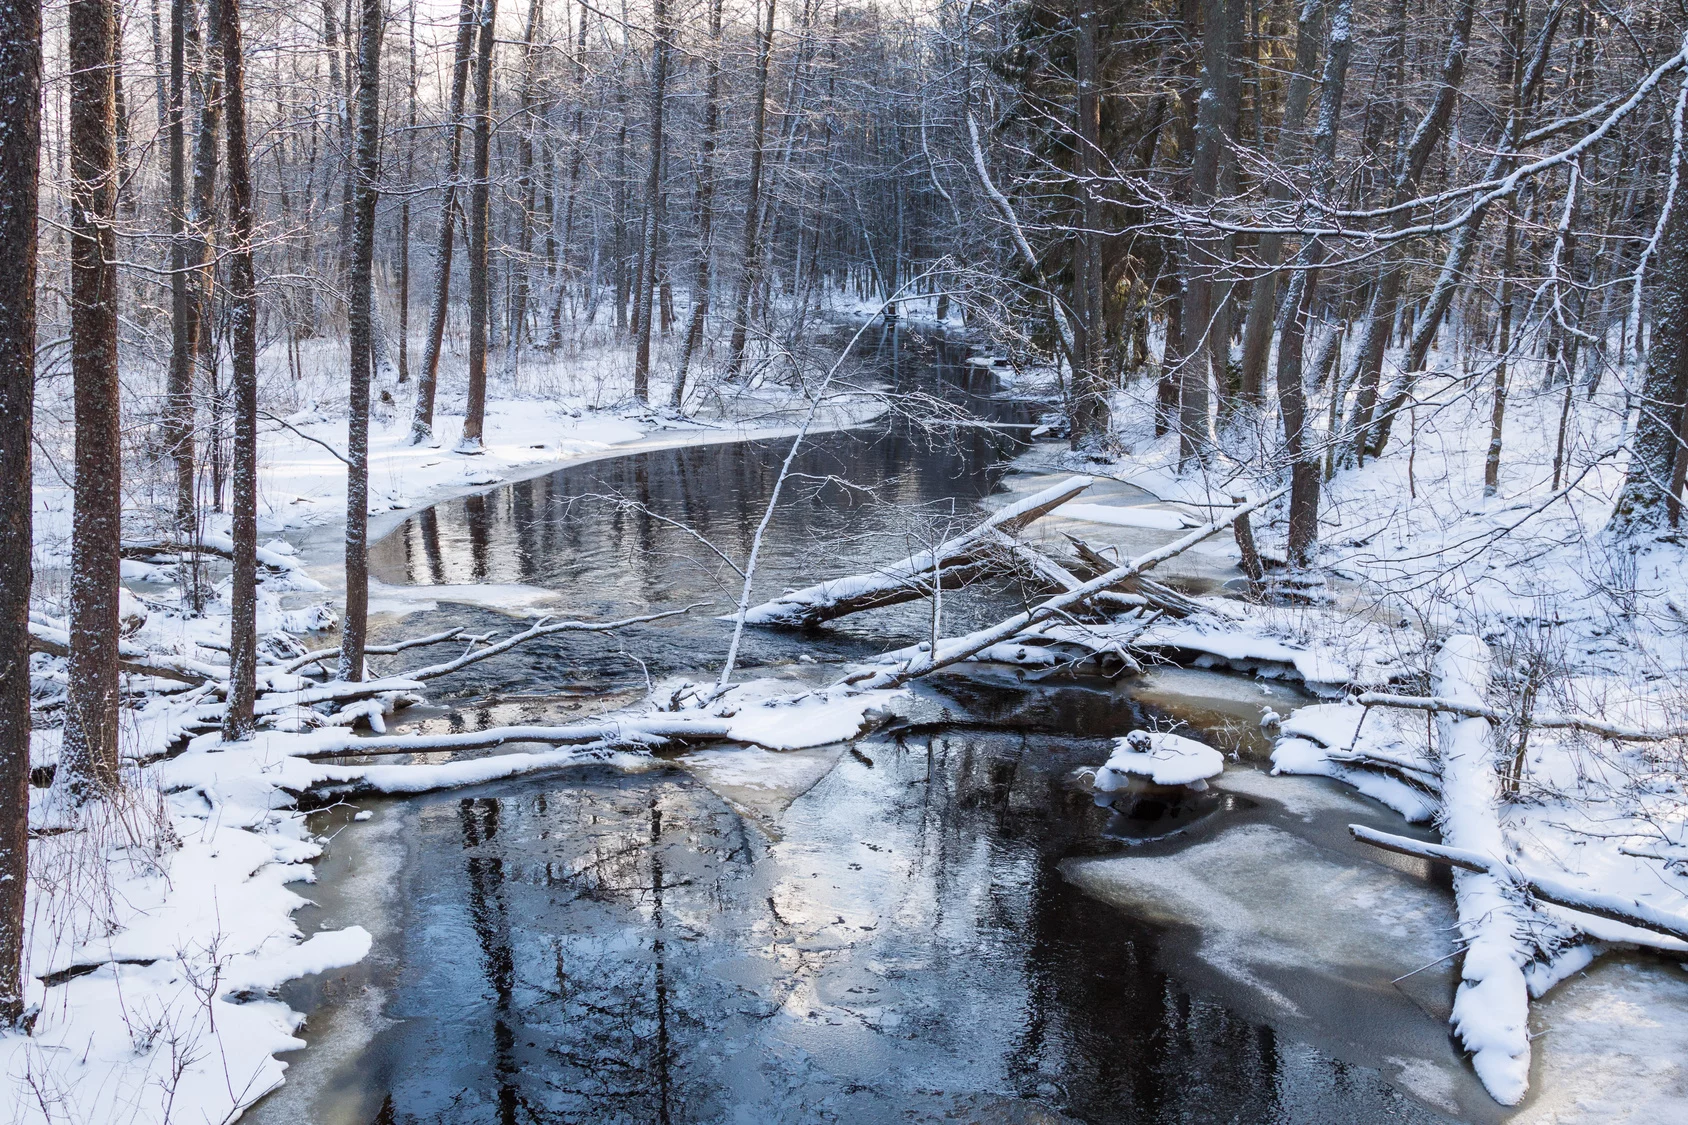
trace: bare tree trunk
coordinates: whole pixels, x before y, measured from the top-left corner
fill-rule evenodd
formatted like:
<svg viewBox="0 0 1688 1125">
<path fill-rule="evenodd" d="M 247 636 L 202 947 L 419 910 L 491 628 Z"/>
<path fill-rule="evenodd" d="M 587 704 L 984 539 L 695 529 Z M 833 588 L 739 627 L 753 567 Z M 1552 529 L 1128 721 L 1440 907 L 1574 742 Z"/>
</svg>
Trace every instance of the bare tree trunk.
<svg viewBox="0 0 1688 1125">
<path fill-rule="evenodd" d="M 1244 326 L 1240 376 L 1240 395 L 1245 402 L 1258 405 L 1262 397 L 1273 328 L 1277 313 L 1278 271 L 1283 249 L 1283 236 L 1275 231 L 1261 234 L 1255 255 L 1260 271 L 1255 279 Z M 1280 175 L 1267 183 L 1268 198 L 1277 203 L 1290 199 L 1289 171 L 1301 148 L 1301 131 L 1310 97 L 1317 56 L 1319 15 L 1324 0 L 1303 0 L 1298 14 L 1295 67 L 1287 93 L 1273 158 Z"/>
<path fill-rule="evenodd" d="M 482 448 L 486 387 L 486 373 L 490 315 L 490 289 L 489 284 L 490 166 L 492 75 L 497 0 L 484 0 L 477 38 L 472 180 L 470 191 L 468 243 L 469 291 L 469 340 L 467 405 L 459 451 L 478 452 Z"/>
<path fill-rule="evenodd" d="M 222 731 L 225 742 L 249 739 L 255 728 L 253 711 L 257 660 L 256 606 L 257 600 L 257 294 L 253 260 L 254 212 L 245 105 L 243 53 L 239 0 L 215 0 L 220 6 L 226 104 L 227 163 L 230 194 L 230 274 L 232 387 L 234 396 L 233 476 L 231 501 L 233 558 L 231 583 L 230 672 L 228 703 Z"/>
<path fill-rule="evenodd" d="M 444 185 L 435 256 L 435 277 L 422 367 L 418 375 L 417 398 L 411 433 L 411 444 L 422 444 L 432 440 L 438 371 L 448 307 L 456 219 L 461 151 L 462 120 L 476 25 L 476 0 L 461 0 L 459 23 L 448 112 L 448 135 Z"/>
<path fill-rule="evenodd" d="M 653 320 L 653 301 L 657 283 L 657 262 L 660 243 L 664 103 L 667 81 L 668 49 L 667 0 L 653 0 L 653 49 L 650 96 L 650 151 L 646 193 L 646 214 L 640 289 L 638 295 L 638 330 L 635 359 L 634 394 L 640 403 L 648 402 Z"/>
<path fill-rule="evenodd" d="M 1680 454 L 1680 434 L 1688 402 L 1688 202 L 1680 185 L 1666 220 L 1658 249 L 1657 278 L 1653 300 L 1653 332 L 1647 355 L 1647 373 L 1638 401 L 1639 415 L 1633 437 L 1626 478 L 1607 529 L 1615 535 L 1638 538 L 1663 531 L 1668 524 L 1676 462 Z M 1677 137 L 1671 157 L 1671 176 L 1679 184 L 1688 184 L 1688 169 L 1682 125 L 1683 100 L 1677 102 Z"/>
<path fill-rule="evenodd" d="M 1508 381 L 1511 349 L 1517 240 L 1517 221 L 1515 212 L 1509 208 L 1503 246 L 1498 317 L 1497 356 L 1492 395 L 1490 441 L 1485 460 L 1484 493 L 1487 498 L 1497 494 L 1502 451 L 1504 422 L 1508 398 Z"/>
<path fill-rule="evenodd" d="M 222 108 L 221 66 L 215 61 L 220 57 L 221 23 L 220 6 L 213 1 L 206 8 L 206 40 L 200 53 L 200 111 L 195 140 L 191 209 L 188 221 L 191 321 L 188 330 L 211 410 L 208 450 L 212 471 L 212 507 L 221 510 L 225 467 L 222 428 L 222 414 L 211 315 L 215 268 L 212 246 L 215 223 L 215 201 Z M 196 581 L 193 593 L 195 610 L 199 608 L 201 595 Z M 187 31 L 197 41 L 197 30 L 190 15 Z"/>
<path fill-rule="evenodd" d="M 188 17 L 187 0 L 171 0 L 171 20 L 166 142 L 168 170 L 172 318 L 171 349 L 167 379 L 164 436 L 175 470 L 177 535 L 183 542 L 193 542 L 196 519 L 193 372 L 198 322 L 190 289 L 189 252 L 186 230 L 187 213 L 184 122 L 185 114 L 185 22 Z M 185 604 L 197 604 L 194 561 L 184 561 L 180 583 Z"/>
<path fill-rule="evenodd" d="M 1215 339 L 1214 326 L 1214 272 L 1219 265 L 1212 251 L 1194 242 L 1186 252 L 1187 284 L 1182 312 L 1183 362 L 1180 376 L 1180 463 L 1206 456 L 1209 439 L 1209 371 L 1223 374 L 1230 341 Z M 1192 174 L 1192 203 L 1196 208 L 1210 207 L 1216 199 L 1226 139 L 1226 118 L 1231 112 L 1225 105 L 1230 57 L 1242 12 L 1240 0 L 1203 0 L 1203 82 L 1198 104 Z"/>
<path fill-rule="evenodd" d="M 1312 444 L 1306 399 L 1303 352 L 1325 249 L 1317 238 L 1303 248 L 1284 303 L 1276 376 L 1280 413 L 1285 434 L 1285 456 L 1292 463 L 1286 553 L 1291 571 L 1309 570 L 1316 563 L 1318 548 L 1318 515 L 1322 474 L 1319 454 Z M 1318 200 L 1327 200 L 1334 194 L 1336 145 L 1352 43 L 1352 0 L 1339 0 L 1332 15 L 1321 85 L 1321 100 L 1313 141 L 1313 192 Z M 1333 389 L 1333 404 L 1340 396 L 1340 389 Z"/>
<path fill-rule="evenodd" d="M 698 246 L 692 291 L 692 305 L 686 337 L 676 370 L 671 402 L 672 408 L 681 409 L 690 364 L 701 348 L 710 303 L 711 263 L 714 215 L 715 161 L 718 130 L 721 75 L 720 43 L 722 20 L 722 0 L 710 0 L 708 74 L 696 199 L 698 219 Z"/>
<path fill-rule="evenodd" d="M 118 783 L 118 671 L 121 510 L 121 437 L 118 368 L 118 315 L 113 222 L 115 199 L 115 100 L 112 63 L 115 10 L 112 0 L 72 0 L 68 7 L 71 206 L 71 337 L 76 459 L 70 590 L 68 697 L 60 769 L 69 792 L 79 800 L 113 789 Z"/>
<path fill-rule="evenodd" d="M 519 130 L 516 141 L 518 213 L 517 254 L 510 262 L 510 297 L 506 344 L 506 369 L 514 373 L 519 363 L 519 349 L 525 336 L 530 295 L 530 264 L 533 246 L 533 219 L 536 209 L 536 185 L 533 175 L 535 136 L 541 129 L 542 121 L 539 112 L 537 38 L 544 19 L 542 0 L 531 0 L 524 40 L 523 68 L 518 117 Z"/>
<path fill-rule="evenodd" d="M 409 14 L 408 39 L 409 47 L 407 81 L 408 108 L 405 144 L 405 193 L 401 201 L 399 230 L 398 295 L 398 336 L 397 379 L 400 385 L 409 381 L 410 238 L 411 226 L 409 189 L 414 182 L 418 100 L 417 96 L 418 78 L 416 35 L 416 6 L 412 3 Z"/>
<path fill-rule="evenodd" d="M 0 104 L 0 149 L 9 154 L 0 164 L 0 258 L 7 266 L 0 274 L 0 1027 L 14 1025 L 24 1008 L 23 958 L 25 935 L 30 757 L 30 649 L 28 613 L 32 574 L 32 467 L 31 444 L 35 369 L 37 228 L 42 66 L 42 21 L 40 0 L 0 0 Z"/>
<path fill-rule="evenodd" d="M 1107 443 L 1110 431 L 1107 385 L 1103 370 L 1106 328 L 1103 303 L 1101 186 L 1099 180 L 1101 147 L 1096 0 L 1079 0 L 1080 8 L 1076 14 L 1077 50 L 1077 129 L 1081 230 L 1076 234 L 1073 275 L 1074 355 L 1069 434 L 1071 449 L 1098 449 Z"/>
<path fill-rule="evenodd" d="M 759 30 L 756 95 L 754 105 L 742 259 L 733 304 L 733 328 L 729 347 L 728 378 L 735 378 L 743 369 L 747 341 L 751 292 L 759 276 L 762 177 L 768 90 L 776 0 L 767 0 L 766 22 Z"/>
<path fill-rule="evenodd" d="M 372 362 L 374 228 L 380 153 L 379 88 L 381 43 L 385 19 L 382 0 L 361 0 L 361 29 L 359 44 L 353 224 L 350 251 L 350 304 L 349 325 L 350 381 L 347 452 L 348 488 L 345 552 L 346 602 L 338 676 L 345 681 L 362 680 L 367 627 L 368 589 L 367 529 L 368 505 L 369 410 Z"/>
</svg>

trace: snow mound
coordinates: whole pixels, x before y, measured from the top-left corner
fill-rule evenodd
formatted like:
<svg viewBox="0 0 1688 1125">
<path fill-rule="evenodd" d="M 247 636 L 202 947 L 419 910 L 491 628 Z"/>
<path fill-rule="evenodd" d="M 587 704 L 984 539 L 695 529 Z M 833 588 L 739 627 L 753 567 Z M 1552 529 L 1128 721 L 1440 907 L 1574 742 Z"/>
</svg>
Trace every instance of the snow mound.
<svg viewBox="0 0 1688 1125">
<path fill-rule="evenodd" d="M 1094 787 L 1101 792 L 1112 792 L 1125 788 L 1131 776 L 1144 777 L 1158 785 L 1182 785 L 1205 788 L 1205 779 L 1219 775 L 1223 771 L 1224 759 L 1219 752 L 1194 739 L 1170 733 L 1136 730 L 1115 741 L 1116 750 L 1097 772 Z"/>
</svg>

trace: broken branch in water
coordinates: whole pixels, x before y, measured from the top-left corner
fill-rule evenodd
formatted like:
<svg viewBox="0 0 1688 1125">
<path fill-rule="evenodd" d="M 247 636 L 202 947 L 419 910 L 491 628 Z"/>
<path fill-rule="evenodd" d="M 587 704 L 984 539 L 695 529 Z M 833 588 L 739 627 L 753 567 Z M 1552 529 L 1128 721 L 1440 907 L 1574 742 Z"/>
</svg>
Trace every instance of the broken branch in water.
<svg viewBox="0 0 1688 1125">
<path fill-rule="evenodd" d="M 1475 852 L 1386 833 L 1362 825 L 1350 824 L 1349 831 L 1357 841 L 1392 852 L 1469 871 L 1492 874 L 1505 878 L 1538 900 L 1560 908 L 1659 933 L 1688 942 L 1688 917 L 1663 911 L 1634 899 L 1577 888 L 1554 879 L 1523 871 L 1514 862 L 1493 859 Z"/>
<path fill-rule="evenodd" d="M 464 627 L 457 627 L 450 630 L 417 638 L 411 638 L 384 645 L 365 645 L 365 655 L 392 655 L 412 648 L 423 647 L 456 639 L 464 633 Z M 283 665 L 282 671 L 294 673 L 313 664 L 338 658 L 341 648 L 337 647 L 307 653 Z"/>
<path fill-rule="evenodd" d="M 805 627 L 864 610 L 897 604 L 928 596 L 934 587 L 933 574 L 937 571 L 941 585 L 952 588 L 963 584 L 990 566 L 989 555 L 998 535 L 1012 535 L 1080 494 L 1093 483 L 1090 477 L 1077 476 L 1005 507 L 975 527 L 936 546 L 870 573 L 833 579 L 780 596 L 746 610 L 743 617 L 747 624 Z"/>
<path fill-rule="evenodd" d="M 609 632 L 630 625 L 661 620 L 686 614 L 702 607 L 708 603 L 694 603 L 684 608 L 604 622 L 590 622 L 570 620 L 551 622 L 543 618 L 529 629 L 481 649 L 468 652 L 454 660 L 400 673 L 397 678 L 425 681 L 457 671 L 472 664 L 503 653 L 529 640 L 561 632 Z"/>
<path fill-rule="evenodd" d="M 1222 530 L 1230 528 L 1235 519 L 1285 495 L 1289 490 L 1287 485 L 1243 505 L 1165 545 L 1109 571 L 995 625 L 906 656 L 892 664 L 864 668 L 851 673 L 841 683 L 867 689 L 892 688 L 968 658 L 996 644 L 1010 640 L 1031 625 L 1046 621 L 1093 597 L 1096 593 L 1113 588 L 1149 569 L 1180 554 Z"/>
<path fill-rule="evenodd" d="M 1575 716 L 1533 715 L 1527 720 L 1533 729 L 1565 729 L 1581 731 L 1617 741 L 1666 741 L 1688 737 L 1688 725 L 1649 730 Z M 1491 722 L 1504 724 L 1512 721 L 1512 717 L 1478 702 L 1457 700 L 1434 696 L 1408 696 L 1368 691 L 1358 697 L 1358 704 L 1368 708 L 1379 706 L 1429 711 L 1486 719 Z"/>
<path fill-rule="evenodd" d="M 729 720 L 711 715 L 679 715 L 657 714 L 642 718 L 572 724 L 564 726 L 518 726 L 489 728 L 481 731 L 446 734 L 418 734 L 360 737 L 348 733 L 338 739 L 315 734 L 313 745 L 299 757 L 310 758 L 448 752 L 489 749 L 517 742 L 559 746 L 598 743 L 613 745 L 645 745 L 672 740 L 691 741 L 721 740 L 728 737 Z"/>
</svg>

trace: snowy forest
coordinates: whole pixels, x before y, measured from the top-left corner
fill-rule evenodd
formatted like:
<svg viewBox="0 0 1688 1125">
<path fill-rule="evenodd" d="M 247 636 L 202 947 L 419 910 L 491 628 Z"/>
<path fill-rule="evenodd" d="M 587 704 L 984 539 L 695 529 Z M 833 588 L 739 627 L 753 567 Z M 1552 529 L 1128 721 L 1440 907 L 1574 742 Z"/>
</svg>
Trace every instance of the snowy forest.
<svg viewBox="0 0 1688 1125">
<path fill-rule="evenodd" d="M 1372 1122 L 1688 1122 L 1688 13 L 1653 0 L 468 0 L 0 0 L 0 1124 L 223 1122 Z"/>
</svg>

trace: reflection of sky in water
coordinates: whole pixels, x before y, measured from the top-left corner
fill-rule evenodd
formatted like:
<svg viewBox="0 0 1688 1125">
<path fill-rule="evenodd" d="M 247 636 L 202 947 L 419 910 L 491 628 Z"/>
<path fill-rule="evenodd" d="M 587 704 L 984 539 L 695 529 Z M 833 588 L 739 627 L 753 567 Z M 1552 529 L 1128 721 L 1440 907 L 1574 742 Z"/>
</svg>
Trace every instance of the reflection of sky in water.
<svg viewBox="0 0 1688 1125">
<path fill-rule="evenodd" d="M 413 914 L 393 1026 L 375 1048 L 391 1075 L 394 1121 L 772 1122 L 803 1121 L 1012 1120 L 985 1115 L 994 1098 L 1031 1097 L 1088 1122 L 1431 1120 L 1368 1071 L 1344 1065 L 1184 987 L 1158 963 L 1156 934 L 1071 887 L 1055 868 L 1062 856 L 1109 848 L 1099 833 L 1108 815 L 1061 781 L 1071 767 L 1094 759 L 1098 745 L 1017 733 L 974 733 L 866 741 L 785 812 L 772 845 L 682 771 L 627 777 L 599 771 L 506 789 L 503 797 L 442 798 L 421 808 L 409 887 Z"/>
</svg>

